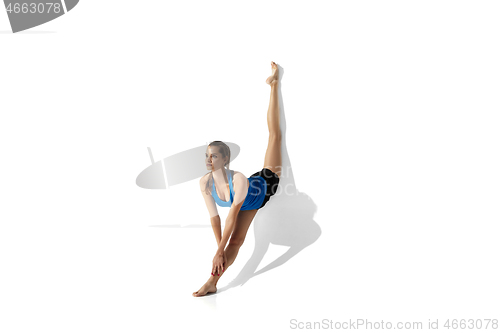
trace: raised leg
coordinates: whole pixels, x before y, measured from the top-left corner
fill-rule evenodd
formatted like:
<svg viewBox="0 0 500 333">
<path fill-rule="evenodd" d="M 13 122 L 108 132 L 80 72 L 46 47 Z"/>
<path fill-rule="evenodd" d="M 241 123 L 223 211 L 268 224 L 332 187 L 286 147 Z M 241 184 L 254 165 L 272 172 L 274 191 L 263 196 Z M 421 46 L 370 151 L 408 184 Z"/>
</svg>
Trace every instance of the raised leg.
<svg viewBox="0 0 500 333">
<path fill-rule="evenodd" d="M 281 177 L 282 162 L 281 153 L 281 140 L 280 117 L 278 90 L 279 77 L 278 68 L 276 64 L 272 62 L 273 73 L 266 81 L 271 87 L 270 101 L 268 110 L 267 119 L 269 131 L 269 138 L 268 145 L 265 156 L 264 167 L 269 169 Z"/>
</svg>

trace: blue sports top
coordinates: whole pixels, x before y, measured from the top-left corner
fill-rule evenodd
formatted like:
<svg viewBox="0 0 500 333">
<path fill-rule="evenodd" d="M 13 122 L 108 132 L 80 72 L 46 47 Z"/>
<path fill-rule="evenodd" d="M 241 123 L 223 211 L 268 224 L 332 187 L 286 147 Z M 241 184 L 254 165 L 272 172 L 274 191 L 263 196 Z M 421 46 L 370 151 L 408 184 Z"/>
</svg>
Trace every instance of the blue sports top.
<svg viewBox="0 0 500 333">
<path fill-rule="evenodd" d="M 267 184 L 264 178 L 260 176 L 254 176 L 248 178 L 249 182 L 248 192 L 243 204 L 239 210 L 246 210 L 259 209 L 264 200 L 266 193 L 267 188 Z M 215 183 L 213 183 L 212 190 L 212 195 L 215 201 L 219 206 L 224 207 L 231 207 L 234 197 L 234 192 L 232 182 L 232 171 L 227 172 L 228 176 L 228 181 L 230 189 L 230 201 L 222 201 L 217 195 L 215 187 Z"/>
</svg>

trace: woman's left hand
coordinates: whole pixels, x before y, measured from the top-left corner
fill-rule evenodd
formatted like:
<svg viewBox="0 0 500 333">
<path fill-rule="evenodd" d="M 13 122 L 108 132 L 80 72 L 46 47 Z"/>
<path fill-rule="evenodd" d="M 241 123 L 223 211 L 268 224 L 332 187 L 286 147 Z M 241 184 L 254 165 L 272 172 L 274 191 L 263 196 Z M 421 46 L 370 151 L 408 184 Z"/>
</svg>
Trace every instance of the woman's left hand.
<svg viewBox="0 0 500 333">
<path fill-rule="evenodd" d="M 219 277 L 225 269 L 224 265 L 226 261 L 225 253 L 224 252 L 220 253 L 219 252 L 214 256 L 213 263 L 212 273 L 215 277 L 216 273 Z"/>
</svg>

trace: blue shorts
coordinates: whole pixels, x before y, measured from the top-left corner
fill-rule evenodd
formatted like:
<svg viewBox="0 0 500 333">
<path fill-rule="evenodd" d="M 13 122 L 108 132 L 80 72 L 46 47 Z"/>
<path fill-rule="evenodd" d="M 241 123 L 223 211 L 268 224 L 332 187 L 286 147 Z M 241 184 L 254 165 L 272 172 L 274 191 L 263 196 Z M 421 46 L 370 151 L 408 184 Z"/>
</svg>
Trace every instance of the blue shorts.
<svg viewBox="0 0 500 333">
<path fill-rule="evenodd" d="M 249 177 L 260 176 L 265 179 L 265 180 L 267 184 L 267 189 L 264 200 L 259 209 L 265 206 L 265 205 L 270 199 L 270 197 L 274 195 L 277 191 L 279 185 L 279 181 L 280 179 L 278 175 L 273 172 L 270 169 L 264 168 L 262 170 L 255 173 Z"/>
</svg>

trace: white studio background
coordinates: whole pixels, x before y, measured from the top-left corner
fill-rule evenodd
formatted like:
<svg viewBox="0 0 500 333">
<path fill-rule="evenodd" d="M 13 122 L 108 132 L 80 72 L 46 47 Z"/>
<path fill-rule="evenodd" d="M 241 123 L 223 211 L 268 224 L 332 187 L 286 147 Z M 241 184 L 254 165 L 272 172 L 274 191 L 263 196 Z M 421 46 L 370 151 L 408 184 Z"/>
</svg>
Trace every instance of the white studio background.
<svg viewBox="0 0 500 333">
<path fill-rule="evenodd" d="M 10 34 L 7 14 L 0 14 L 0 103 L 1 171 L 0 292 L 0 332 L 153 332 L 202 330 L 212 332 L 292 332 L 292 319 L 302 322 L 365 320 L 376 322 L 424 322 L 439 319 L 440 329 L 447 319 L 499 319 L 499 160 L 500 6 L 496 1 L 329 1 L 177 2 L 82 1 L 67 15 L 25 32 Z M 191 296 L 208 279 L 216 243 L 196 180 L 164 190 L 146 190 L 135 185 L 136 176 L 151 163 L 147 146 L 158 159 L 216 140 L 235 142 L 242 150 L 230 167 L 248 176 L 262 168 L 267 141 L 267 111 L 270 89 L 264 81 L 271 72 L 270 61 L 276 61 L 284 70 L 281 86 L 285 162 L 291 166 L 295 193 L 272 198 L 286 207 L 278 214 L 259 213 L 235 262 L 219 282 L 220 293 L 199 299 Z M 304 236 L 319 231 L 319 237 L 279 266 L 248 278 L 245 284 L 226 288 L 247 266 L 259 240 L 255 235 L 282 234 L 275 226 L 283 226 L 284 239 L 300 245 Z M 257 268 L 263 268 L 289 250 L 272 239 Z M 222 218 L 228 211 L 219 207 Z"/>
</svg>

